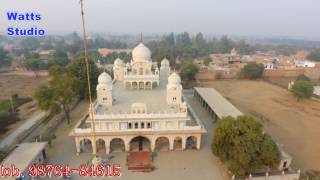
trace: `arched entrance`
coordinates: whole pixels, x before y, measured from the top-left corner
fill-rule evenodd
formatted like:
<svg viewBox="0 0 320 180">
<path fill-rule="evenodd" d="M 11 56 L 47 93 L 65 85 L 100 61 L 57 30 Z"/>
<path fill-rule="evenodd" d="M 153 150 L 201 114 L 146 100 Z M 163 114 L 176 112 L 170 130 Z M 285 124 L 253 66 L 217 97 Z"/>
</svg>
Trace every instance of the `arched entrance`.
<svg viewBox="0 0 320 180">
<path fill-rule="evenodd" d="M 136 82 L 132 82 L 132 89 L 138 89 L 138 83 Z"/>
<path fill-rule="evenodd" d="M 151 82 L 146 82 L 145 87 L 146 85 L 146 89 L 151 89 Z"/>
<path fill-rule="evenodd" d="M 158 83 L 156 82 L 152 82 L 152 87 L 153 89 L 157 87 L 158 85 Z"/>
<path fill-rule="evenodd" d="M 165 151 L 169 150 L 169 145 L 170 143 L 168 138 L 166 137 L 160 137 L 156 139 L 155 144 L 155 148 L 160 151 Z"/>
<path fill-rule="evenodd" d="M 80 152 L 85 153 L 90 153 L 94 152 L 92 150 L 92 143 L 90 139 L 82 139 L 80 142 Z"/>
<path fill-rule="evenodd" d="M 105 142 L 103 139 L 98 139 L 96 142 L 97 153 L 100 154 L 105 154 L 106 153 L 106 149 Z"/>
<path fill-rule="evenodd" d="M 133 138 L 130 142 L 130 151 L 150 151 L 151 149 L 150 143 L 151 144 L 149 139 L 145 137 L 141 136 L 140 136 Z"/>
<path fill-rule="evenodd" d="M 125 87 L 126 89 L 130 89 L 131 87 L 131 82 L 125 82 Z"/>
<path fill-rule="evenodd" d="M 182 138 L 180 137 L 176 137 L 174 140 L 174 147 L 173 145 L 174 150 L 182 150 Z"/>
<path fill-rule="evenodd" d="M 120 138 L 115 138 L 111 140 L 110 143 L 110 152 L 124 152 L 125 150 L 125 145 L 124 141 Z"/>
<path fill-rule="evenodd" d="M 144 89 L 144 82 L 139 82 L 139 89 Z"/>
<path fill-rule="evenodd" d="M 189 136 L 186 140 L 186 149 L 197 149 L 197 138 L 194 136 Z"/>
</svg>

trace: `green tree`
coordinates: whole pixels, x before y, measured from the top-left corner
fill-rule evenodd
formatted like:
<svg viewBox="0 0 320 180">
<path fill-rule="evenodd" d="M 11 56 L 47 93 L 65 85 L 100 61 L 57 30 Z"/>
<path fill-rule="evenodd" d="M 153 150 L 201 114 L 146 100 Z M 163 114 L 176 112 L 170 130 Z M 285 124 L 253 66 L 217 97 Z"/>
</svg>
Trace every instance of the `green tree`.
<svg viewBox="0 0 320 180">
<path fill-rule="evenodd" d="M 28 37 L 24 39 L 22 39 L 21 44 L 22 48 L 31 51 L 35 50 L 40 47 L 40 39 L 33 37 Z"/>
<path fill-rule="evenodd" d="M 40 59 L 34 58 L 31 58 L 27 59 L 24 63 L 24 67 L 28 70 L 33 71 L 36 76 L 37 76 L 38 71 L 44 68 L 44 64 Z"/>
<path fill-rule="evenodd" d="M 87 71 L 85 63 L 83 56 L 80 55 L 80 56 L 75 57 L 67 66 L 67 72 L 77 78 L 80 82 L 80 97 L 81 99 L 86 98 L 88 98 L 88 90 L 87 75 Z M 97 80 L 100 73 L 100 72 L 93 59 L 90 55 L 89 57 L 89 70 L 90 74 L 91 88 L 93 95 L 95 94 L 95 90 L 94 90 L 97 84 Z"/>
<path fill-rule="evenodd" d="M 53 60 L 50 61 L 50 66 L 57 65 L 62 67 L 66 66 L 69 62 L 68 56 L 66 52 L 61 50 L 59 50 L 54 53 L 54 57 Z"/>
<path fill-rule="evenodd" d="M 240 54 L 245 55 L 251 54 L 254 53 L 255 50 L 254 47 L 253 47 L 248 44 L 245 44 L 247 43 L 243 40 L 241 40 L 237 43 L 236 48 Z"/>
<path fill-rule="evenodd" d="M 35 98 L 38 102 L 40 109 L 45 110 L 50 110 L 53 112 L 60 112 L 61 110 L 64 112 L 68 122 L 69 125 L 70 123 L 70 115 L 69 117 L 70 110 L 70 106 L 71 104 L 78 95 L 79 93 L 79 87 L 80 83 L 78 79 L 75 77 L 71 75 L 67 74 L 63 74 L 61 75 L 57 75 L 53 77 L 49 84 L 51 86 L 43 86 L 38 89 L 35 94 Z"/>
<path fill-rule="evenodd" d="M 296 81 L 299 80 L 311 81 L 311 79 L 303 74 L 299 75 L 296 79 Z"/>
<path fill-rule="evenodd" d="M 248 116 L 241 116 L 234 118 L 229 116 L 229 117 L 222 118 L 219 122 L 217 127 L 214 131 L 213 142 L 211 146 L 213 153 L 219 157 L 227 166 L 235 175 L 239 176 L 243 176 L 247 173 L 253 172 L 256 170 L 260 170 L 268 167 L 271 168 L 276 168 L 280 160 L 280 153 L 278 148 L 276 144 L 269 135 L 263 132 L 263 126 L 259 123 L 253 118 Z"/>
<path fill-rule="evenodd" d="M 253 63 L 249 63 L 244 66 L 242 70 L 242 75 L 246 78 L 253 79 L 257 79 L 262 77 L 264 71 L 264 67 L 263 64 L 258 64 L 254 62 Z"/>
<path fill-rule="evenodd" d="M 233 41 L 226 36 L 222 36 L 219 43 L 219 49 L 220 53 L 230 53 L 231 49 L 232 51 L 233 45 Z"/>
<path fill-rule="evenodd" d="M 0 67 L 9 66 L 11 65 L 11 57 L 7 54 L 9 53 L 2 48 L 4 47 L 0 47 Z"/>
<path fill-rule="evenodd" d="M 187 80 L 193 80 L 195 79 L 195 75 L 196 75 L 198 71 L 198 67 L 193 63 L 192 62 L 188 62 L 182 65 L 180 74 L 182 78 L 182 79 Z"/>
<path fill-rule="evenodd" d="M 308 80 L 296 80 L 292 86 L 291 89 L 292 93 L 296 96 L 298 101 L 302 98 L 308 98 L 312 97 L 314 89 L 314 85 L 312 81 Z"/>
<path fill-rule="evenodd" d="M 212 63 L 212 58 L 209 56 L 205 56 L 203 60 L 204 60 L 204 63 L 207 67 L 210 63 L 211 61 Z"/>
<path fill-rule="evenodd" d="M 307 57 L 306 58 L 313 61 L 320 61 L 320 50 L 316 50 L 311 52 L 307 55 Z"/>
</svg>

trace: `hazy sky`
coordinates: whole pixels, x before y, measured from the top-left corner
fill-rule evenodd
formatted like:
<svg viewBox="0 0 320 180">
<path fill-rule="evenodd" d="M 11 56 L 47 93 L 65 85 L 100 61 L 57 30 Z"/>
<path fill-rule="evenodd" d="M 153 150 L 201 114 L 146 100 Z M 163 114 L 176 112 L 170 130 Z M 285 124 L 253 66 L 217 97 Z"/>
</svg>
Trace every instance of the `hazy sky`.
<svg viewBox="0 0 320 180">
<path fill-rule="evenodd" d="M 122 33 L 155 33 L 178 32 L 187 31 L 193 33 L 200 31 L 206 34 L 249 35 L 305 37 L 310 38 L 315 37 L 320 38 L 320 0 L 85 0 L 85 8 L 86 12 L 87 28 L 89 32 Z M 26 26 L 31 26 L 44 27 L 48 34 L 80 30 L 80 10 L 79 0 L 0 0 L 0 33 L 5 35 L 7 26 L 17 26 L 16 24 L 7 21 L 6 14 L 8 11 L 29 12 L 37 12 L 41 14 L 43 19 L 40 23 L 28 22 L 22 23 Z"/>
</svg>

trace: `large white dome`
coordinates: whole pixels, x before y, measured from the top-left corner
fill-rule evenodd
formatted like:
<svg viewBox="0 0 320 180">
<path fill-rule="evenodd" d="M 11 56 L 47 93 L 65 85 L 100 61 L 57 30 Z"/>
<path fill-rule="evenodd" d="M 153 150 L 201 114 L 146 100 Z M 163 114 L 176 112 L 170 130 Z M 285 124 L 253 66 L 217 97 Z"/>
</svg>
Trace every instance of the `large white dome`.
<svg viewBox="0 0 320 180">
<path fill-rule="evenodd" d="M 133 49 L 132 54 L 132 58 L 134 62 L 138 62 L 147 61 L 151 60 L 151 52 L 148 47 L 147 47 L 142 43 L 141 43 Z"/>
<path fill-rule="evenodd" d="M 168 84 L 181 84 L 181 79 L 179 75 L 175 72 L 171 74 L 168 78 Z"/>
<path fill-rule="evenodd" d="M 103 84 L 112 85 L 112 79 L 109 74 L 108 74 L 105 72 L 104 72 L 100 74 L 98 78 L 98 82 L 99 84 Z"/>
</svg>

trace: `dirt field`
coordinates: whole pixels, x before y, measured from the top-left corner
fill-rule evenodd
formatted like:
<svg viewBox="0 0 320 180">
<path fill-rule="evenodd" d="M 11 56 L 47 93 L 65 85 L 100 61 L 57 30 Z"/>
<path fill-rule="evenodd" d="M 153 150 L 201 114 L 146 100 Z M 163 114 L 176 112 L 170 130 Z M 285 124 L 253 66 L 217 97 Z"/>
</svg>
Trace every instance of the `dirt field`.
<svg viewBox="0 0 320 180">
<path fill-rule="evenodd" d="M 301 168 L 302 170 L 315 169 L 320 170 L 320 102 L 312 100 L 305 100 L 298 102 L 291 94 L 288 90 L 279 87 L 262 81 L 249 81 L 231 80 L 227 81 L 201 82 L 201 86 L 212 87 L 216 88 L 221 93 L 245 114 L 250 114 L 260 118 L 265 126 L 266 131 L 272 135 L 279 143 L 283 144 L 286 151 L 293 156 L 293 168 Z"/>
<path fill-rule="evenodd" d="M 6 99 L 10 98 L 12 94 L 17 94 L 21 97 L 32 97 L 38 87 L 47 83 L 48 81 L 48 76 L 42 76 L 36 77 L 28 75 L 19 75 L 11 73 L 9 74 L 0 73 L 0 89 L 1 91 L 0 95 L 0 99 Z"/>
</svg>

